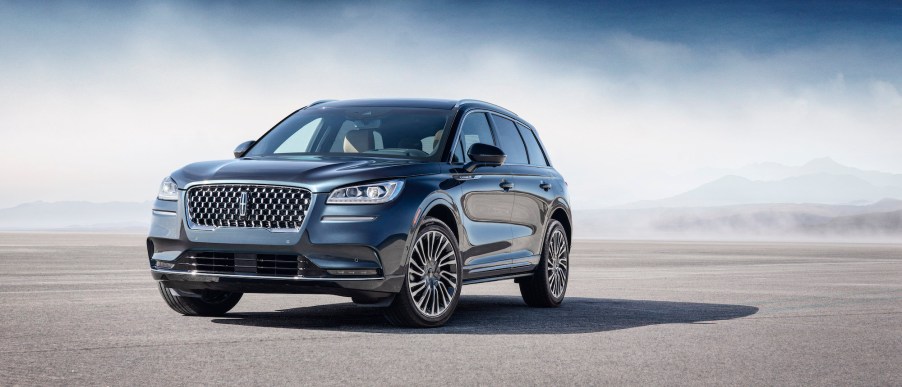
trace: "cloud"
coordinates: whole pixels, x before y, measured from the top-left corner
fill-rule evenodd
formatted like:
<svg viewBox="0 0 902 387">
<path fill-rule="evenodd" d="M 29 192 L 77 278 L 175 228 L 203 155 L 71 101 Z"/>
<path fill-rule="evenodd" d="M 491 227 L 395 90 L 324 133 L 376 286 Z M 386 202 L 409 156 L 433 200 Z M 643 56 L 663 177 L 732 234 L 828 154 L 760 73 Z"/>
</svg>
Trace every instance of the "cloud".
<svg viewBox="0 0 902 387">
<path fill-rule="evenodd" d="M 0 136 L 0 163 L 16 166 L 0 171 L 0 179 L 17 182 L 19 189 L 0 192 L 0 208 L 31 200 L 144 200 L 152 196 L 159 179 L 180 166 L 196 160 L 226 158 L 237 143 L 259 135 L 292 110 L 316 99 L 405 96 L 484 99 L 510 108 L 538 127 L 556 165 L 568 178 L 577 207 L 596 207 L 672 195 L 684 187 L 664 177 L 707 166 L 735 167 L 760 160 L 797 164 L 825 154 L 863 168 L 902 171 L 902 158 L 897 157 L 902 117 L 899 92 L 902 71 L 888 63 L 899 63 L 900 44 L 878 40 L 871 48 L 841 40 L 771 50 L 749 49 L 744 41 L 706 43 L 700 38 L 663 39 L 638 27 L 589 23 L 578 17 L 561 16 L 565 10 L 545 10 L 557 16 L 539 27 L 522 25 L 524 21 L 482 12 L 456 11 L 449 17 L 424 5 L 348 3 L 334 9 L 314 6 L 247 8 L 232 5 L 202 6 L 164 3 L 107 9 L 96 5 L 67 5 L 40 10 L 7 4 L 0 12 L 4 49 L 0 50 Z"/>
</svg>

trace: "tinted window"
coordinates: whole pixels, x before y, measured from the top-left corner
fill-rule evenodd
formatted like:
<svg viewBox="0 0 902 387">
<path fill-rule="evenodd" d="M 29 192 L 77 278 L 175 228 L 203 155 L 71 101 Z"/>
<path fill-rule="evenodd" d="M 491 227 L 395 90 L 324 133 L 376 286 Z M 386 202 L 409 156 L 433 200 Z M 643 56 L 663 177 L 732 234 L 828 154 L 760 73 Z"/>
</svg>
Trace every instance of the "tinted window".
<svg viewBox="0 0 902 387">
<path fill-rule="evenodd" d="M 460 147 L 464 150 L 463 155 L 465 162 L 471 161 L 466 154 L 472 144 L 479 143 L 483 143 L 491 145 L 495 144 L 487 118 L 484 113 L 474 113 L 466 116 L 465 121 L 461 124 Z"/>
<path fill-rule="evenodd" d="M 454 153 L 452 156 L 452 162 L 456 163 L 460 163 L 464 162 L 465 158 L 462 145 L 458 146 L 456 146 L 455 149 Z"/>
<path fill-rule="evenodd" d="M 547 160 L 534 132 L 530 129 L 521 125 L 517 124 L 518 128 L 520 131 L 521 135 L 524 140 L 528 151 L 530 163 L 531 165 L 544 166 L 548 166 Z"/>
<path fill-rule="evenodd" d="M 501 144 L 500 148 L 504 151 L 507 156 L 505 163 L 516 164 L 528 164 L 527 152 L 518 130 L 513 121 L 507 119 L 493 114 L 493 118 L 495 125 L 496 133 L 498 134 Z"/>
</svg>

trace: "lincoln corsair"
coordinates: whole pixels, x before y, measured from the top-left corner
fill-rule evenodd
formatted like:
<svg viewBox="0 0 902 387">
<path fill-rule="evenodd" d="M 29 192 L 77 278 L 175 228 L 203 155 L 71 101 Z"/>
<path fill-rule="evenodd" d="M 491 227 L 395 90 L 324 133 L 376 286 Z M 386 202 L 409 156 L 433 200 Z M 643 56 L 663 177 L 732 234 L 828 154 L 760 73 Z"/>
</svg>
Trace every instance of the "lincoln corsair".
<svg viewBox="0 0 902 387">
<path fill-rule="evenodd" d="M 232 310 L 244 293 L 323 293 L 350 297 L 354 303 L 381 306 L 392 324 L 417 327 L 439 326 L 447 322 L 457 306 L 463 285 L 498 280 L 515 280 L 526 304 L 536 307 L 556 307 L 564 300 L 570 268 L 571 217 L 567 185 L 552 165 L 534 127 L 512 112 L 493 104 L 472 100 L 368 99 L 315 102 L 292 113 L 257 140 L 243 143 L 234 150 L 234 159 L 199 162 L 182 167 L 163 180 L 152 213 L 152 224 L 147 241 L 150 268 L 163 299 L 174 310 L 185 315 L 218 316 Z"/>
</svg>

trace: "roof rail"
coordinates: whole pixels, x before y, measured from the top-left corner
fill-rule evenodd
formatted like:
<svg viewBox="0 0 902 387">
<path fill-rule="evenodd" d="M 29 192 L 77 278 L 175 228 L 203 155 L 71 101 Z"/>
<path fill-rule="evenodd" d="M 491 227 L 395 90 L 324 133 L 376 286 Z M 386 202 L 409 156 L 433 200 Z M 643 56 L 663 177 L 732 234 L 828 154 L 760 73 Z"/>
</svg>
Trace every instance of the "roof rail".
<svg viewBox="0 0 902 387">
<path fill-rule="evenodd" d="M 318 100 L 313 102 L 306 106 L 309 107 L 314 106 L 320 104 L 329 102 L 338 101 L 335 99 L 325 99 L 321 100 Z"/>
<path fill-rule="evenodd" d="M 459 106 L 460 104 L 467 103 L 479 103 L 489 105 L 511 114 L 515 116 L 519 117 L 517 114 L 510 110 L 495 104 L 488 102 L 476 99 L 462 99 L 458 101 L 457 105 Z"/>
</svg>

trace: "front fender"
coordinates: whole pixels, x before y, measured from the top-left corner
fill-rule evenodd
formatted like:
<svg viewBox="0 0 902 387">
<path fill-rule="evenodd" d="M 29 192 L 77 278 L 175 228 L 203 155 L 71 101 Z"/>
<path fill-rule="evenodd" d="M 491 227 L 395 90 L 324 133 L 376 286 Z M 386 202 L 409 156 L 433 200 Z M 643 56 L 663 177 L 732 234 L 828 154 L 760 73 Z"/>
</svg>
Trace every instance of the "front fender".
<svg viewBox="0 0 902 387">
<path fill-rule="evenodd" d="M 425 196 L 418 207 L 413 221 L 410 226 L 408 235 L 413 236 L 407 239 L 400 268 L 406 271 L 406 266 L 409 260 L 410 252 L 414 245 L 416 236 L 420 229 L 424 224 L 427 217 L 432 211 L 438 207 L 445 207 L 453 218 L 453 224 L 447 224 L 458 237 L 459 244 L 466 240 L 466 232 L 459 217 L 460 211 L 453 198 L 454 193 L 449 191 L 455 190 L 456 184 L 443 184 L 453 180 L 449 175 L 432 182 L 437 184 L 437 189 Z"/>
</svg>

